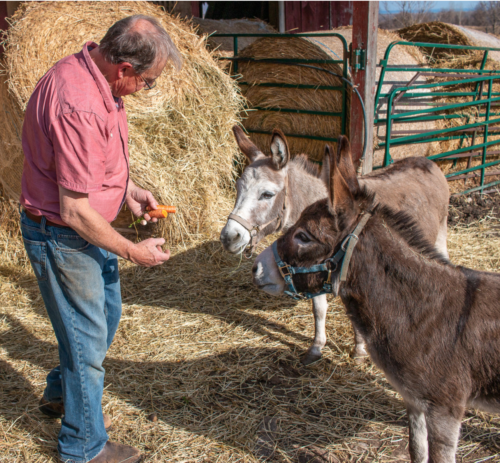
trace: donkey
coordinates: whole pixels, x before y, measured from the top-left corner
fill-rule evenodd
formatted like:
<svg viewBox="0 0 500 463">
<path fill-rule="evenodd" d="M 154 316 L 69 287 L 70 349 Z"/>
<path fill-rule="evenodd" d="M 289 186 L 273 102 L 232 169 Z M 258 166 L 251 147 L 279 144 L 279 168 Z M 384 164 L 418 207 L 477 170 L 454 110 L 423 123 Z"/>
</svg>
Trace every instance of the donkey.
<svg viewBox="0 0 500 463">
<path fill-rule="evenodd" d="M 253 267 L 254 283 L 265 290 L 272 286 L 272 294 L 285 291 L 285 286 L 292 292 L 330 292 L 341 297 L 350 320 L 366 340 L 369 354 L 404 400 L 408 412 L 411 462 L 454 463 L 462 417 L 467 405 L 490 412 L 500 413 L 500 274 L 477 271 L 453 265 L 427 240 L 420 226 L 406 213 L 376 202 L 374 195 L 357 180 L 345 137 L 339 141 L 340 154 L 329 156 L 328 197 L 306 208 L 297 223 L 272 245 L 258 256 Z"/>
<path fill-rule="evenodd" d="M 234 126 L 233 131 L 239 147 L 249 162 L 237 184 L 236 204 L 221 234 L 221 242 L 226 250 L 235 254 L 243 253 L 247 247 L 251 250 L 263 237 L 275 232 L 286 230 L 297 221 L 302 211 L 309 205 L 328 196 L 324 177 L 328 172 L 309 161 L 304 154 L 291 159 L 286 138 L 280 130 L 273 130 L 270 147 L 271 155 L 267 157 L 248 139 L 240 127 Z M 408 158 L 361 178 L 360 183 L 375 192 L 377 200 L 385 204 L 389 204 L 397 211 L 404 210 L 420 224 L 426 238 L 446 256 L 447 217 L 449 194 L 447 181 L 439 168 L 432 162 L 422 158 Z M 309 364 L 321 358 L 321 351 L 326 343 L 325 323 L 327 310 L 327 298 L 323 295 L 313 298 L 313 311 L 315 323 L 314 341 L 302 358 L 302 363 Z M 361 360 L 367 356 L 364 341 L 354 327 L 355 339 L 354 357 Z"/>
</svg>

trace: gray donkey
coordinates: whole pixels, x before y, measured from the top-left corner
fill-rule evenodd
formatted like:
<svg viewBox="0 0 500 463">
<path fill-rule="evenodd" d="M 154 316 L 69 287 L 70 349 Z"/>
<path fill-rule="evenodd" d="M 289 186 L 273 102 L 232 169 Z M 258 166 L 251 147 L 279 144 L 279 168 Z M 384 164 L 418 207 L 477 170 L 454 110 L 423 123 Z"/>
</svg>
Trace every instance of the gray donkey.
<svg viewBox="0 0 500 463">
<path fill-rule="evenodd" d="M 239 147 L 249 162 L 237 184 L 237 196 L 235 206 L 219 237 L 226 251 L 237 254 L 253 248 L 263 237 L 278 231 L 285 231 L 295 223 L 304 209 L 318 200 L 326 198 L 325 171 L 302 155 L 291 158 L 285 136 L 280 130 L 274 130 L 270 146 L 271 156 L 266 156 L 248 139 L 240 127 L 234 125 L 233 130 Z M 397 211 L 406 211 L 421 227 L 427 239 L 446 256 L 447 218 L 449 195 L 448 184 L 441 170 L 432 162 L 422 158 L 406 158 L 390 166 L 359 178 L 360 183 L 375 193 L 378 202 L 390 205 Z M 309 364 L 321 358 L 321 351 L 326 343 L 325 323 L 327 310 L 326 296 L 313 297 L 313 311 L 315 323 L 315 336 L 313 342 L 302 359 L 302 363 Z M 354 357 L 362 359 L 367 355 L 363 338 L 355 329 L 355 344 Z"/>
<path fill-rule="evenodd" d="M 348 143 L 344 137 L 339 143 L 342 149 L 339 156 L 332 155 L 327 198 L 306 208 L 297 223 L 276 242 L 257 257 L 254 266 L 254 282 L 265 290 L 272 286 L 274 295 L 288 287 L 298 292 L 325 291 L 340 295 L 349 317 L 366 341 L 369 354 L 404 400 L 408 411 L 411 461 L 421 463 L 454 463 L 461 422 L 467 406 L 490 412 L 500 413 L 500 274 L 477 271 L 452 265 L 426 238 L 421 226 L 411 216 L 388 205 L 378 204 L 373 194 L 357 180 L 348 149 Z"/>
</svg>

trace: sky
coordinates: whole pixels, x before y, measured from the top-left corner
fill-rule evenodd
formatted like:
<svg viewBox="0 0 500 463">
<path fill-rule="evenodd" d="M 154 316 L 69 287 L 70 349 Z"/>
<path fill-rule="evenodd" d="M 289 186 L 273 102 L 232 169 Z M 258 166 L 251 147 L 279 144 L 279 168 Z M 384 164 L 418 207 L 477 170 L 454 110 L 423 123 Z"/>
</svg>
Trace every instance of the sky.
<svg viewBox="0 0 500 463">
<path fill-rule="evenodd" d="M 461 10 L 466 11 L 473 10 L 479 2 L 475 1 L 434 1 L 434 7 L 432 11 L 436 12 L 437 11 L 450 9 Z M 388 12 L 395 13 L 399 10 L 398 1 L 380 1 L 380 13 L 384 14 Z"/>
</svg>

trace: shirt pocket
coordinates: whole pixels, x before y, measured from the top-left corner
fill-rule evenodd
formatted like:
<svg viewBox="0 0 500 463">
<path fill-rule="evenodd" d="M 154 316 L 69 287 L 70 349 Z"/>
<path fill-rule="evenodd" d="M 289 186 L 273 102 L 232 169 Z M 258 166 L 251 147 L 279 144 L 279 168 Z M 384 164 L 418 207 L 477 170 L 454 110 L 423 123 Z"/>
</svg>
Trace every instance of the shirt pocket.
<svg viewBox="0 0 500 463">
<path fill-rule="evenodd" d="M 24 245 L 29 258 L 33 269 L 35 274 L 38 281 L 43 281 L 47 280 L 47 246 L 46 242 L 34 241 L 28 239 L 23 236 Z"/>
</svg>

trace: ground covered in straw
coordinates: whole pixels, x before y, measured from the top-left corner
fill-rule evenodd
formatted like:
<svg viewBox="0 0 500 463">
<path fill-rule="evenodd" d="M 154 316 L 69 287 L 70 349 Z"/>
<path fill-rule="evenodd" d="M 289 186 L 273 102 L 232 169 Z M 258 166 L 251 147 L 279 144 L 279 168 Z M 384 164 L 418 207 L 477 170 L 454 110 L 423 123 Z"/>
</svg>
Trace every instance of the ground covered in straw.
<svg viewBox="0 0 500 463">
<path fill-rule="evenodd" d="M 253 462 L 265 458 L 281 462 L 408 462 L 407 424 L 403 402 L 372 363 L 359 366 L 347 354 L 353 346 L 351 328 L 338 300 L 331 301 L 327 322 L 328 340 L 323 359 L 310 367 L 302 367 L 298 360 L 312 338 L 313 326 L 309 304 L 268 297 L 253 288 L 250 279 L 251 262 L 224 255 L 218 242 L 208 241 L 191 248 L 175 249 L 171 261 L 160 269 L 144 270 L 122 263 L 124 309 L 122 323 L 105 363 L 107 373 L 103 409 L 114 418 L 110 439 L 138 446 L 147 456 L 145 462 Z M 0 290 L 3 296 L 0 311 L 0 462 L 55 462 L 58 421 L 50 421 L 38 412 L 37 403 L 43 390 L 45 375 L 57 362 L 56 341 L 39 296 L 36 281 L 26 258 L 11 215 L 3 213 L 0 226 Z M 484 270 L 500 271 L 500 238 L 489 232 L 498 224 L 498 219 L 486 218 L 468 225 L 451 229 L 449 235 L 450 256 L 454 262 Z M 458 462 L 500 461 L 500 418 L 470 411 L 464 420 Z"/>
</svg>

